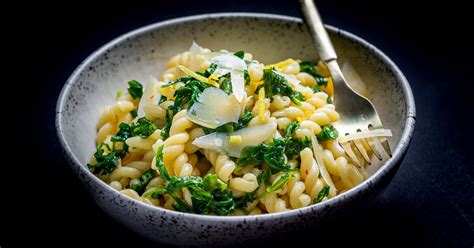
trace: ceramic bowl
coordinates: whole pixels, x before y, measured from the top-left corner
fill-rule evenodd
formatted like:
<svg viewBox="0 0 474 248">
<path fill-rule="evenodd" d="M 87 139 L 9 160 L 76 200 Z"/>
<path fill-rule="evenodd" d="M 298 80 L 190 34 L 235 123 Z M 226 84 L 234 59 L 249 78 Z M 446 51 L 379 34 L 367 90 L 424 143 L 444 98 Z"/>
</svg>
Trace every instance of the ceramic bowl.
<svg viewBox="0 0 474 248">
<path fill-rule="evenodd" d="M 188 49 L 193 40 L 205 47 L 215 50 L 224 49 L 232 51 L 244 50 L 265 64 L 291 58 L 314 61 L 318 58 L 307 30 L 301 19 L 278 15 L 247 13 L 222 13 L 187 17 L 156 23 L 136 30 L 116 38 L 93 53 L 74 71 L 64 86 L 57 103 L 56 127 L 60 142 L 72 169 L 104 212 L 133 231 L 154 241 L 177 245 L 210 245 L 236 244 L 255 239 L 270 238 L 284 231 L 320 224 L 325 218 L 338 211 L 345 211 L 352 202 L 376 195 L 389 183 L 403 159 L 413 134 L 415 122 L 415 104 L 409 84 L 403 74 L 391 60 L 379 50 L 359 37 L 334 27 L 326 26 L 339 56 L 339 63 L 350 62 L 366 83 L 372 100 L 377 109 L 386 128 L 390 128 L 395 136 L 389 139 L 394 155 L 389 159 L 363 183 L 334 198 L 319 204 L 286 212 L 253 216 L 207 216 L 177 212 L 147 205 L 120 194 L 91 173 L 86 166 L 95 149 L 96 126 L 101 108 L 113 102 L 118 89 L 127 87 L 126 82 L 132 79 L 146 81 L 150 74 L 158 75 L 164 68 L 168 59 L 172 56 Z"/>
</svg>

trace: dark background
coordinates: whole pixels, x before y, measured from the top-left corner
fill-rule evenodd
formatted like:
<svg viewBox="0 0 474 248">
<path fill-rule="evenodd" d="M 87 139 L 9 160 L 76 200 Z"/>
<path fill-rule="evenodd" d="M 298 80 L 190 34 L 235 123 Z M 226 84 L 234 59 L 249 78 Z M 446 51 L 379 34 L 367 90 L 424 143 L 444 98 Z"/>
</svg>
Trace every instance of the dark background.
<svg viewBox="0 0 474 248">
<path fill-rule="evenodd" d="M 413 89 L 417 110 L 417 121 L 415 135 L 405 160 L 387 190 L 371 205 L 356 211 L 347 210 L 347 214 L 319 230 L 312 230 L 284 237 L 279 241 L 297 246 L 307 242 L 314 247 L 322 245 L 341 246 L 362 245 L 380 247 L 391 245 L 406 247 L 472 247 L 474 243 L 474 163 L 472 149 L 471 117 L 473 113 L 472 54 L 472 23 L 469 8 L 455 1 L 444 1 L 440 4 L 429 2 L 423 3 L 412 1 L 378 1 L 374 4 L 367 1 L 316 1 L 325 22 L 356 34 L 378 47 L 392 59 L 406 75 Z M 36 32 L 40 56 L 34 65 L 40 71 L 36 76 L 43 80 L 33 82 L 32 127 L 33 167 L 40 167 L 31 186 L 38 190 L 28 191 L 29 204 L 19 204 L 17 209 L 24 207 L 36 217 L 28 218 L 31 225 L 27 236 L 23 235 L 26 227 L 10 228 L 0 235 L 0 246 L 14 245 L 32 239 L 37 245 L 58 246 L 65 240 L 81 245 L 131 246 L 135 247 L 158 246 L 132 233 L 106 216 L 87 195 L 79 182 L 69 171 L 61 154 L 54 127 L 54 108 L 61 88 L 76 66 L 96 49 L 119 35 L 148 24 L 176 17 L 213 12 L 257 12 L 299 16 L 297 1 L 173 1 L 141 2 L 133 1 L 100 5 L 96 2 L 65 2 L 52 5 L 30 6 L 36 13 L 32 32 Z"/>
</svg>

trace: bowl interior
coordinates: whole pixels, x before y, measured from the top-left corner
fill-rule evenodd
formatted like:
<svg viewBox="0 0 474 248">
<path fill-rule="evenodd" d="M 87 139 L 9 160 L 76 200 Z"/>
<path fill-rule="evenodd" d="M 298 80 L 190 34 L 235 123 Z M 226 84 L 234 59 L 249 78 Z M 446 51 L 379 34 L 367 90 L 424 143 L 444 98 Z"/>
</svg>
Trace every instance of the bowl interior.
<svg viewBox="0 0 474 248">
<path fill-rule="evenodd" d="M 96 126 L 101 108 L 113 102 L 118 90 L 127 88 L 127 81 L 134 79 L 146 83 L 150 74 L 159 75 L 164 68 L 169 58 L 178 53 L 188 50 L 193 40 L 202 46 L 215 50 L 224 49 L 232 51 L 242 50 L 252 53 L 256 59 L 264 63 L 272 63 L 288 58 L 316 61 L 318 57 L 305 27 L 298 19 L 270 16 L 246 16 L 230 14 L 226 16 L 216 16 L 204 18 L 190 18 L 179 21 L 171 21 L 158 25 L 152 25 L 122 36 L 108 44 L 89 57 L 76 71 L 70 79 L 59 100 L 58 110 L 60 114 L 59 124 L 62 128 L 61 132 L 65 143 L 76 158 L 85 167 L 95 149 Z M 407 113 L 407 101 L 400 78 L 391 64 L 381 58 L 370 45 L 363 44 L 351 35 L 330 27 L 329 32 L 339 57 L 339 64 L 350 62 L 366 84 L 372 100 L 381 116 L 384 126 L 392 130 L 394 136 L 389 139 L 392 150 L 399 144 L 404 129 Z"/>
</svg>

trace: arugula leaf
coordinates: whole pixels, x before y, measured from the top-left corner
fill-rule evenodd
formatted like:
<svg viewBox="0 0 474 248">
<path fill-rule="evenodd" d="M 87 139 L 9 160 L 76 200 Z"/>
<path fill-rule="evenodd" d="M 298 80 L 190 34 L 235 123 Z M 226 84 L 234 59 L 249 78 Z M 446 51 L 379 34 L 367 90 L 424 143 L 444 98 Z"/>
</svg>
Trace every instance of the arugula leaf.
<svg viewBox="0 0 474 248">
<path fill-rule="evenodd" d="M 168 172 L 164 164 L 163 157 L 163 145 L 159 146 L 156 153 L 156 168 L 158 169 L 160 176 L 165 182 L 169 182 L 171 179 L 171 177 Z"/>
<path fill-rule="evenodd" d="M 318 86 L 327 86 L 328 82 L 328 80 L 321 75 L 316 72 L 315 66 L 313 63 L 306 61 L 300 63 L 300 72 L 305 72 L 309 74 L 314 78 L 317 83 Z"/>
<path fill-rule="evenodd" d="M 321 89 L 316 85 L 312 86 L 311 88 L 314 94 L 315 93 L 321 92 Z"/>
<path fill-rule="evenodd" d="M 246 108 L 244 111 L 244 113 L 239 119 L 237 123 L 231 122 L 220 126 L 214 129 L 208 128 L 203 128 L 205 134 L 209 134 L 215 132 L 220 132 L 231 133 L 240 129 L 247 127 L 253 116 L 250 110 Z"/>
<path fill-rule="evenodd" d="M 265 162 L 266 162 L 269 167 L 272 174 L 276 173 L 280 171 L 288 171 L 292 169 L 289 165 L 285 164 L 285 159 L 284 154 L 286 146 L 286 143 L 284 139 L 273 139 L 273 143 L 271 147 L 265 152 L 263 157 Z"/>
<path fill-rule="evenodd" d="M 213 63 L 211 63 L 210 67 L 203 72 L 195 72 L 199 75 L 206 77 L 208 77 L 214 73 L 217 68 L 217 64 Z"/>
<path fill-rule="evenodd" d="M 157 129 L 156 127 L 151 121 L 144 117 L 137 119 L 137 123 L 132 123 L 131 126 L 131 136 L 139 136 L 143 138 L 147 138 L 148 137 Z"/>
<path fill-rule="evenodd" d="M 276 191 L 280 189 L 288 182 L 290 178 L 290 175 L 291 174 L 287 173 L 283 175 L 279 178 L 279 180 L 269 187 L 266 188 L 266 193 L 271 193 Z"/>
<path fill-rule="evenodd" d="M 100 175 L 107 175 L 111 173 L 116 168 L 120 158 L 121 157 L 117 156 L 116 152 L 110 148 L 107 144 L 103 143 L 101 143 L 94 154 L 94 158 L 98 161 L 94 164 L 90 164 L 88 163 L 87 165 L 89 169 L 94 171 L 95 172 L 100 172 Z M 106 155 L 104 147 L 107 148 L 108 153 Z"/>
<path fill-rule="evenodd" d="M 133 118 L 137 117 L 138 113 L 137 114 L 138 109 L 134 109 L 131 111 L 130 112 Z"/>
<path fill-rule="evenodd" d="M 228 77 L 226 77 L 222 82 L 220 86 L 220 90 L 221 88 L 226 94 L 231 95 L 233 92 L 232 87 L 232 83 L 230 78 Z M 222 77 L 224 77 L 223 75 Z"/>
<path fill-rule="evenodd" d="M 324 198 L 325 196 L 326 198 L 329 194 L 329 191 L 330 187 L 328 186 L 324 186 L 320 191 L 318 194 L 316 198 L 314 198 L 313 203 L 314 204 L 321 202 Z"/>
<path fill-rule="evenodd" d="M 238 51 L 233 54 L 241 59 L 245 58 L 244 57 L 244 53 L 245 55 L 244 51 L 240 50 L 242 51 Z"/>
<path fill-rule="evenodd" d="M 304 138 L 291 139 L 286 142 L 286 144 L 285 153 L 288 159 L 292 159 L 299 156 L 301 151 L 307 147 L 312 149 L 312 146 L 311 139 L 307 137 Z"/>
<path fill-rule="evenodd" d="M 135 80 L 132 80 L 128 82 L 129 87 L 128 90 L 129 94 L 131 95 L 133 99 L 140 98 L 142 97 L 143 93 L 143 87 L 141 83 Z"/>
<path fill-rule="evenodd" d="M 156 192 L 156 194 L 168 194 L 177 202 L 173 207 L 179 211 L 197 213 L 203 214 L 212 213 L 219 215 L 226 215 L 233 211 L 235 207 L 235 203 L 232 197 L 232 191 L 228 189 L 226 184 L 219 179 L 216 174 L 207 174 L 204 178 L 189 176 L 180 177 L 170 176 L 163 162 L 163 146 L 160 146 L 157 151 L 156 160 L 156 166 L 166 185 L 163 189 L 152 190 L 151 193 Z M 192 207 L 178 197 L 177 192 L 184 188 L 186 188 L 191 192 Z"/>
<path fill-rule="evenodd" d="M 187 76 L 189 75 L 178 78 L 174 80 L 170 80 L 170 81 L 162 85 L 161 88 L 165 88 L 180 82 L 186 82 L 190 80 L 191 80 L 195 79 L 191 76 Z"/>
<path fill-rule="evenodd" d="M 157 175 L 156 171 L 152 169 L 148 169 L 150 170 L 145 171 L 140 178 L 140 182 L 132 184 L 131 187 L 134 190 L 139 194 L 141 195 L 144 191 L 151 179 Z"/>
<path fill-rule="evenodd" d="M 335 140 L 338 136 L 338 131 L 332 126 L 323 126 L 322 129 L 321 134 L 320 132 L 317 136 L 318 141 Z"/>
<path fill-rule="evenodd" d="M 163 95 L 160 97 L 159 103 L 158 101 L 158 105 L 162 104 L 163 102 L 167 101 L 167 97 Z"/>
<path fill-rule="evenodd" d="M 286 79 L 278 74 L 272 69 L 264 69 L 264 84 L 256 88 L 256 93 L 260 90 L 261 86 L 265 88 L 265 97 L 270 98 L 274 95 L 288 96 L 293 103 L 297 105 L 301 105 L 300 101 L 305 101 L 306 99 L 302 93 L 293 89 L 288 83 Z"/>
<path fill-rule="evenodd" d="M 172 111 L 173 106 L 171 105 L 166 108 L 166 123 L 162 130 L 161 131 L 161 136 L 165 139 L 169 137 L 169 133 L 172 123 L 173 116 Z"/>
<path fill-rule="evenodd" d="M 285 139 L 274 138 L 272 142 L 267 144 L 263 143 L 256 146 L 248 146 L 244 148 L 242 152 L 241 157 L 237 160 L 236 165 L 241 167 L 246 165 L 257 164 L 264 162 L 268 165 L 272 174 L 273 174 L 279 171 L 287 171 L 291 170 L 291 167 L 285 163 L 284 151 L 285 151 Z"/>
<path fill-rule="evenodd" d="M 246 69 L 245 68 L 243 72 L 244 76 L 245 83 L 247 86 L 250 82 L 250 77 L 248 73 L 248 70 Z"/>
<path fill-rule="evenodd" d="M 181 109 L 183 109 L 186 104 L 188 109 L 196 102 L 198 101 L 199 94 L 200 95 L 206 88 L 210 87 L 210 85 L 199 81 L 197 80 L 191 80 L 184 83 L 186 84 L 182 86 L 177 90 L 176 90 L 174 94 L 175 98 L 173 109 L 174 113 L 178 113 Z"/>
</svg>

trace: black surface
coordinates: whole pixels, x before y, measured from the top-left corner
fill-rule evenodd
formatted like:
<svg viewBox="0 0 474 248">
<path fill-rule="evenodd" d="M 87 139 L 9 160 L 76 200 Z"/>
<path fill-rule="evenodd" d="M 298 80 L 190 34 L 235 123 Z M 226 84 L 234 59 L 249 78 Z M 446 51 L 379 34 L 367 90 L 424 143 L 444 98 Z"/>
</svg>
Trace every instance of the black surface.
<svg viewBox="0 0 474 248">
<path fill-rule="evenodd" d="M 298 245 L 308 242 L 314 247 L 321 245 L 349 246 L 354 244 L 381 247 L 388 245 L 415 247 L 472 247 L 474 234 L 474 176 L 472 146 L 472 124 L 473 104 L 472 65 L 472 39 L 467 36 L 472 31 L 469 8 L 452 1 L 441 4 L 428 3 L 418 7 L 413 2 L 383 1 L 375 4 L 362 1 L 317 1 L 325 22 L 357 34 L 385 52 L 405 74 L 412 86 L 417 107 L 416 133 L 404 162 L 388 189 L 371 205 L 362 210 L 350 212 L 317 232 L 313 230 L 283 238 L 279 242 Z M 300 16 L 294 1 L 201 1 L 186 2 L 178 1 L 116 4 L 99 6 L 95 3 L 62 3 L 35 9 L 38 15 L 34 21 L 42 24 L 32 30 L 40 39 L 38 49 L 42 55 L 35 65 L 43 72 L 39 76 L 47 78 L 42 84 L 35 83 L 32 108 L 32 144 L 36 166 L 42 166 L 34 176 L 37 180 L 30 186 L 38 188 L 29 202 L 34 204 L 21 207 L 35 207 L 29 210 L 36 218 L 29 219 L 30 227 L 10 228 L 0 236 L 0 246 L 14 245 L 32 239 L 39 245 L 58 246 L 65 240 L 81 245 L 131 246 L 135 247 L 156 246 L 132 233 L 106 216 L 86 194 L 79 182 L 68 170 L 60 151 L 54 127 L 54 109 L 59 92 L 67 78 L 77 65 L 97 48 L 123 33 L 154 22 L 187 15 L 216 12 L 261 12 Z M 22 234 L 27 229 L 28 239 Z"/>
</svg>

